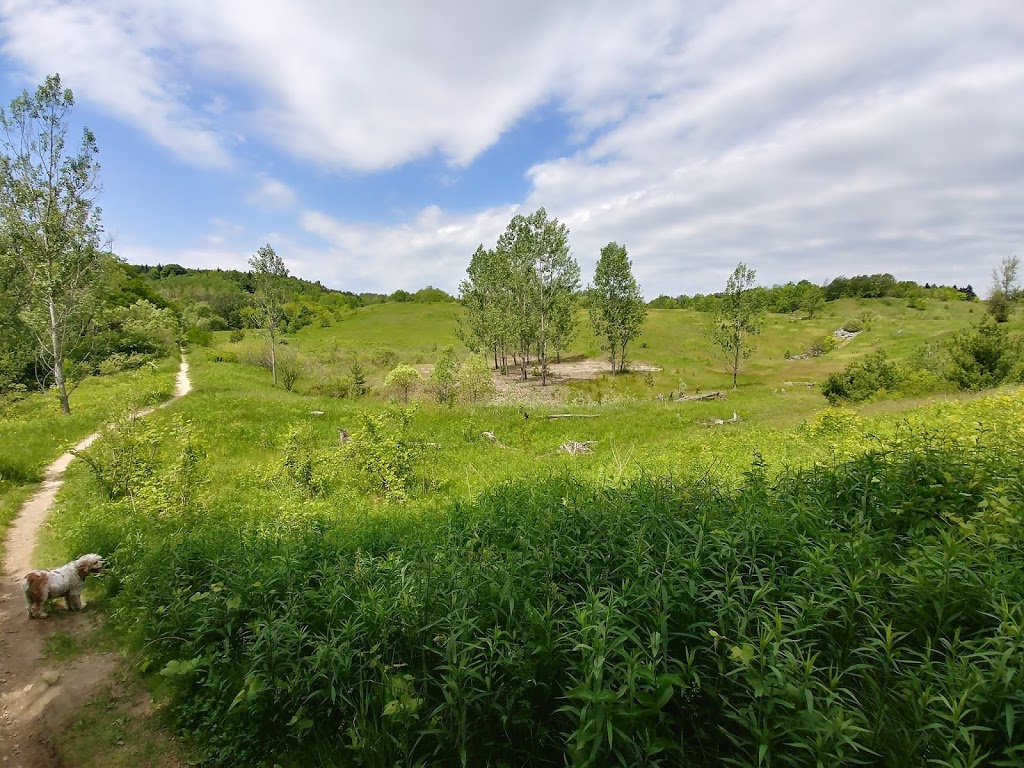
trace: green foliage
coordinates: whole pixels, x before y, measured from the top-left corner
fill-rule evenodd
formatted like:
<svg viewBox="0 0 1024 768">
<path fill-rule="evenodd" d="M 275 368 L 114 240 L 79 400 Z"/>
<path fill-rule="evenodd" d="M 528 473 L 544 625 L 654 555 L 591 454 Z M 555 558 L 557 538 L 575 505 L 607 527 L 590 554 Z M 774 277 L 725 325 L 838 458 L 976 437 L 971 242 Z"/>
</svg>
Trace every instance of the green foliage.
<svg viewBox="0 0 1024 768">
<path fill-rule="evenodd" d="M 507 365 L 507 356 L 518 354 L 523 380 L 527 378 L 531 354 L 536 350 L 543 384 L 547 383 L 548 347 L 553 347 L 559 354 L 573 336 L 575 317 L 575 294 L 579 285 L 579 266 L 569 253 L 568 229 L 556 219 L 549 220 L 545 209 L 541 208 L 529 216 L 518 214 L 512 218 L 493 251 L 478 247 L 467 269 L 467 279 L 460 284 L 460 297 L 468 312 L 456 331 L 472 352 L 485 351 L 493 355 L 496 362 L 500 352 L 502 369 Z"/>
<path fill-rule="evenodd" d="M 291 425 L 286 432 L 282 442 L 281 470 L 283 475 L 298 487 L 307 498 L 314 498 L 327 492 L 335 479 L 337 471 L 333 458 L 338 451 L 328 451 L 324 445 L 319 442 L 311 426 L 307 422 Z"/>
<path fill-rule="evenodd" d="M 443 349 L 437 359 L 429 380 L 429 386 L 436 400 L 440 404 L 451 406 L 457 401 L 458 394 L 457 385 L 458 360 L 453 346 L 448 346 Z"/>
<path fill-rule="evenodd" d="M 404 403 L 408 404 L 411 396 L 422 383 L 423 379 L 418 370 L 408 364 L 401 364 L 392 369 L 387 375 L 384 381 L 384 386 L 387 390 L 400 395 Z"/>
<path fill-rule="evenodd" d="M 363 368 L 359 361 L 355 361 L 350 365 L 349 388 L 349 396 L 356 398 L 363 397 L 367 392 L 367 384 Z"/>
<path fill-rule="evenodd" d="M 998 323 L 1004 323 L 1008 321 L 1011 313 L 1021 293 L 1018 283 L 1018 279 L 1020 268 L 1020 262 L 1017 256 L 1003 258 L 999 266 L 992 271 L 993 286 L 988 303 L 989 312 Z"/>
<path fill-rule="evenodd" d="M 390 500 L 401 501 L 407 497 L 413 480 L 418 448 L 413 442 L 410 435 L 411 420 L 414 410 L 410 408 L 399 411 L 384 411 L 377 413 L 362 413 L 360 426 L 352 433 L 350 441 L 345 444 L 345 454 L 372 492 L 380 493 Z"/>
<path fill-rule="evenodd" d="M 142 509 L 157 517 L 175 517 L 179 514 L 193 509 L 197 493 L 206 476 L 204 466 L 205 452 L 191 424 L 179 417 L 168 424 L 140 418 L 132 414 L 121 418 L 105 430 L 97 441 L 86 450 L 74 452 L 87 465 L 109 500 L 129 502 L 132 509 Z"/>
<path fill-rule="evenodd" d="M 270 352 L 270 365 L 274 387 L 278 382 L 277 360 L 276 362 L 278 336 L 287 323 L 287 317 L 284 311 L 285 298 L 284 279 L 288 277 L 288 270 L 281 258 L 270 245 L 266 244 L 258 249 L 256 254 L 250 258 L 251 276 L 254 288 L 253 305 L 247 316 L 251 325 L 262 332 L 268 340 Z"/>
<path fill-rule="evenodd" d="M 842 326 L 842 330 L 848 333 L 858 333 L 864 330 L 864 323 L 859 319 L 847 320 Z"/>
<path fill-rule="evenodd" d="M 998 385 L 1006 380 L 1020 359 L 1020 340 L 1010 336 L 1004 326 L 998 324 L 998 320 L 990 314 L 983 317 L 974 329 L 955 334 L 947 346 L 950 361 L 949 378 L 961 389 L 978 390 Z"/>
<path fill-rule="evenodd" d="M 602 340 L 609 352 L 613 371 L 626 371 L 626 347 L 640 334 L 647 312 L 640 288 L 633 275 L 625 247 L 612 242 L 602 249 L 596 268 L 593 285 L 588 288 L 588 311 L 595 335 Z"/>
<path fill-rule="evenodd" d="M 877 351 L 852 362 L 841 371 L 830 375 L 822 386 L 822 394 L 834 405 L 841 401 L 861 402 L 874 396 L 881 391 L 891 391 L 895 389 L 900 380 L 898 368 L 883 351 Z"/>
<path fill-rule="evenodd" d="M 140 629 L 148 661 L 175 694 L 170 709 L 210 762 L 221 764 L 514 765 L 782 765 L 965 765 L 981 754 L 992 765 L 1020 763 L 1024 706 L 1019 681 L 1024 671 L 1024 579 L 1018 561 L 1024 542 L 1024 401 L 1019 396 L 932 413 L 932 426 L 869 437 L 865 423 L 843 409 L 830 409 L 808 429 L 815 441 L 849 440 L 862 448 L 852 459 L 772 472 L 758 457 L 736 483 L 697 470 L 690 479 L 643 476 L 620 483 L 588 482 L 570 474 L 510 482 L 451 505 L 313 516 L 292 527 L 276 518 L 230 521 L 209 515 L 182 533 L 151 536 L 140 518 L 103 520 L 123 533 L 115 558 L 123 588 L 115 597 L 115 619 Z M 403 416 L 377 414 L 355 433 L 352 445 L 381 446 L 389 431 L 403 432 Z M 94 525 L 81 547 L 107 534 Z"/>
<path fill-rule="evenodd" d="M 464 402 L 475 404 L 486 400 L 495 394 L 496 390 L 489 363 L 485 358 L 479 355 L 470 355 L 461 363 L 456 374 L 455 387 L 459 399 Z"/>
<path fill-rule="evenodd" d="M 825 299 L 824 292 L 819 286 L 809 283 L 800 284 L 798 292 L 798 301 L 799 309 L 806 315 L 807 319 L 812 319 L 822 312 L 825 306 Z"/>
<path fill-rule="evenodd" d="M 276 364 L 281 383 L 285 390 L 289 392 L 293 391 L 295 384 L 305 373 L 306 364 L 301 352 L 287 347 L 279 349 L 276 358 Z"/>
<path fill-rule="evenodd" d="M 733 390 L 737 385 L 737 378 L 742 364 L 755 350 L 751 339 L 762 331 L 764 319 L 763 305 L 753 290 L 756 273 L 741 262 L 729 278 L 720 303 L 715 312 L 709 331 L 709 338 L 723 353 L 728 363 L 728 369 L 732 375 Z"/>
<path fill-rule="evenodd" d="M 45 367 L 58 391 L 62 412 L 70 415 L 69 390 L 64 370 L 65 359 L 84 352 L 95 316 L 101 304 L 103 289 L 114 269 L 114 257 L 100 250 L 101 221 L 95 201 L 99 189 L 96 139 L 86 127 L 76 155 L 66 145 L 74 99 L 71 89 L 63 89 L 59 75 L 50 75 L 32 96 L 26 90 L 12 101 L 7 110 L 0 109 L 0 228 L 5 243 L 0 252 L 1 271 L 16 275 L 21 295 L 17 306 L 19 322 L 34 337 L 37 359 Z"/>
<path fill-rule="evenodd" d="M 232 343 L 238 343 L 244 340 L 245 336 L 244 330 L 240 329 L 233 329 L 229 335 L 229 341 Z"/>
</svg>

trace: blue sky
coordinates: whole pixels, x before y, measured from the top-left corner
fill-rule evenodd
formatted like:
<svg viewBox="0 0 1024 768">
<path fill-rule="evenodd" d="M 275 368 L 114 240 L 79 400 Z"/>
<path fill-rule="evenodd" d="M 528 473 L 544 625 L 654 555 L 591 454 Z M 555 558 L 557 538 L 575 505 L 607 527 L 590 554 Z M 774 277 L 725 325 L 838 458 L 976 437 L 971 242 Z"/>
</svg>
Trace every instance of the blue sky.
<svg viewBox="0 0 1024 768">
<path fill-rule="evenodd" d="M 727 0 L 716 2 L 459 2 L 360 4 L 315 0 L 274 3 L 210 0 L 156 4 L 145 0 L 0 0 L 0 102 L 58 72 L 77 97 L 75 118 L 96 132 L 102 166 L 104 222 L 117 253 L 134 263 L 240 268 L 262 243 L 272 243 L 294 273 L 339 289 L 389 291 L 432 284 L 454 292 L 477 243 L 492 245 L 513 215 L 543 207 L 569 226 L 571 247 L 587 278 L 605 242 L 625 243 L 646 296 L 719 290 L 739 260 L 755 269 L 762 284 L 882 271 L 906 278 L 989 287 L 991 269 L 1005 256 L 1021 253 L 1024 229 L 1024 6 L 1017 0 L 815 0 Z"/>
</svg>

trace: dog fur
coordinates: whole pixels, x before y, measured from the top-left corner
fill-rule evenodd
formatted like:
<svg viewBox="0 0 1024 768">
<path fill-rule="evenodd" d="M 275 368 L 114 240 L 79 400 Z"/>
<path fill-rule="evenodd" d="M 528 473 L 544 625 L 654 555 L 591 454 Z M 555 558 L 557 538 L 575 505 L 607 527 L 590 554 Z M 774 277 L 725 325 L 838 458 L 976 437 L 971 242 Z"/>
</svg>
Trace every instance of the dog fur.
<svg viewBox="0 0 1024 768">
<path fill-rule="evenodd" d="M 102 573 L 104 565 L 103 559 L 98 554 L 87 554 L 55 570 L 35 570 L 26 575 L 21 584 L 25 599 L 29 618 L 47 618 L 44 608 L 48 600 L 64 597 L 68 610 L 77 611 L 84 607 L 81 595 L 86 580 L 90 573 Z"/>
</svg>

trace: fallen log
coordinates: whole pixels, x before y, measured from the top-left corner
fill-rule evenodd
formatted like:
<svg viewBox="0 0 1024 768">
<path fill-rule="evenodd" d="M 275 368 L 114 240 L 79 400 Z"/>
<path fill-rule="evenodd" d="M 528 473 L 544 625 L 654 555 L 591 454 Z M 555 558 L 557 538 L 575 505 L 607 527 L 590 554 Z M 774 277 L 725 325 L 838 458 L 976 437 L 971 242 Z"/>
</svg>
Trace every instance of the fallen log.
<svg viewBox="0 0 1024 768">
<path fill-rule="evenodd" d="M 601 415 L 599 414 L 583 414 L 567 413 L 565 414 L 549 414 L 544 417 L 547 419 L 578 418 L 595 418 Z"/>
<path fill-rule="evenodd" d="M 675 399 L 674 402 L 691 402 L 717 400 L 726 400 L 726 397 L 724 393 L 720 391 L 714 391 L 706 393 L 688 396 L 683 396 Z"/>
</svg>

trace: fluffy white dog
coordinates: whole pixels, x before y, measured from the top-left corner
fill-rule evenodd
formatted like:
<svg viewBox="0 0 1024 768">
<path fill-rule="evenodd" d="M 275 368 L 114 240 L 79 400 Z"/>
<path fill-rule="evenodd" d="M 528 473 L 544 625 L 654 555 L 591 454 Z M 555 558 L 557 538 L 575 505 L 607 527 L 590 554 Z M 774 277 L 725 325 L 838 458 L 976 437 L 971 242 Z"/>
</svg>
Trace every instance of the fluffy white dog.
<svg viewBox="0 0 1024 768">
<path fill-rule="evenodd" d="M 80 610 L 84 607 L 81 595 L 86 580 L 89 574 L 102 573 L 104 565 L 103 560 L 98 554 L 87 554 L 55 570 L 35 570 L 26 575 L 21 584 L 25 597 L 29 618 L 47 618 L 43 608 L 48 600 L 64 597 L 68 609 L 73 611 Z"/>
</svg>

